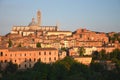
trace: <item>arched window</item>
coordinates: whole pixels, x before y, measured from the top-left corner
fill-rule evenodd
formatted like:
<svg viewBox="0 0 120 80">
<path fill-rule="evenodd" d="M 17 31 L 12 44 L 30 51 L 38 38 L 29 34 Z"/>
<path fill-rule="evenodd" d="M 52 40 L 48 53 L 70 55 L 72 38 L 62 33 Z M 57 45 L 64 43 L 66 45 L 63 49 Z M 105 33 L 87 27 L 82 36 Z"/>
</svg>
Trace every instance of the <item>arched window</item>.
<svg viewBox="0 0 120 80">
<path fill-rule="evenodd" d="M 39 63 L 41 60 L 41 58 L 39 58 L 38 61 Z"/>
<path fill-rule="evenodd" d="M 51 52 L 49 52 L 49 55 L 51 55 Z"/>
<path fill-rule="evenodd" d="M 44 52 L 44 55 L 46 55 L 46 52 Z"/>
<path fill-rule="evenodd" d="M 27 68 L 27 65 L 25 63 L 25 68 Z"/>
<path fill-rule="evenodd" d="M 15 60 L 15 64 L 17 61 L 18 60 Z"/>
<path fill-rule="evenodd" d="M 7 54 L 4 55 L 7 56 Z"/>
<path fill-rule="evenodd" d="M 0 56 L 3 56 L 3 52 L 0 52 Z"/>
<path fill-rule="evenodd" d="M 30 57 L 29 62 L 31 62 L 32 61 Z"/>
<path fill-rule="evenodd" d="M 27 61 L 26 57 L 25 59 L 25 63 Z"/>
<path fill-rule="evenodd" d="M 34 63 L 36 61 L 35 57 L 34 59 Z"/>
<path fill-rule="evenodd" d="M 56 60 L 56 57 L 54 57 L 54 60 Z"/>
<path fill-rule="evenodd" d="M 1 60 L 1 63 L 3 63 L 3 60 Z"/>
<path fill-rule="evenodd" d="M 31 68 L 31 64 L 29 64 L 29 68 Z"/>
<path fill-rule="evenodd" d="M 50 56 L 49 61 L 51 61 L 51 57 Z"/>
<path fill-rule="evenodd" d="M 17 66 L 20 68 L 21 66 L 22 65 Z"/>
<path fill-rule="evenodd" d="M 41 52 L 39 52 L 39 55 L 41 55 Z"/>
</svg>

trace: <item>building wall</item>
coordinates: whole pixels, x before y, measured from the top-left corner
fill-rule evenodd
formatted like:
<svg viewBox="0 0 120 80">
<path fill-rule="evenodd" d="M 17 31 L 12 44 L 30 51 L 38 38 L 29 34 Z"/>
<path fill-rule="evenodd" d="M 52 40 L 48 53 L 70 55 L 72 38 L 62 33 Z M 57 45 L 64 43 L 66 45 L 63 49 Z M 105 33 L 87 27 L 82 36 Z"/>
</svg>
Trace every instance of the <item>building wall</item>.
<svg viewBox="0 0 120 80">
<path fill-rule="evenodd" d="M 108 39 L 107 35 L 104 33 L 98 33 L 84 29 L 79 29 L 73 34 L 73 38 L 78 39 L 81 41 L 101 41 L 107 43 L 108 43 L 109 40 Z"/>
<path fill-rule="evenodd" d="M 89 65 L 91 63 L 92 59 L 92 57 L 74 57 L 74 61 L 75 60 L 80 63 L 87 65 Z"/>
<path fill-rule="evenodd" d="M 33 49 L 35 48 L 28 49 L 19 48 L 15 49 L 0 49 L 0 62 L 2 63 L 6 63 L 10 61 L 12 61 L 12 62 L 17 64 L 19 65 L 19 69 L 23 69 L 33 67 L 36 62 L 39 61 L 46 63 L 52 63 L 58 60 L 58 50 L 53 48 L 49 48 L 39 49 L 37 48 Z"/>
<path fill-rule="evenodd" d="M 68 31 L 54 31 L 50 32 L 47 32 L 47 35 L 61 35 L 62 34 L 67 36 L 71 36 L 72 34 L 72 32 Z"/>
<path fill-rule="evenodd" d="M 76 44 L 75 45 L 79 47 L 79 46 L 92 47 L 100 47 L 104 44 L 100 41 L 76 41 Z"/>
</svg>

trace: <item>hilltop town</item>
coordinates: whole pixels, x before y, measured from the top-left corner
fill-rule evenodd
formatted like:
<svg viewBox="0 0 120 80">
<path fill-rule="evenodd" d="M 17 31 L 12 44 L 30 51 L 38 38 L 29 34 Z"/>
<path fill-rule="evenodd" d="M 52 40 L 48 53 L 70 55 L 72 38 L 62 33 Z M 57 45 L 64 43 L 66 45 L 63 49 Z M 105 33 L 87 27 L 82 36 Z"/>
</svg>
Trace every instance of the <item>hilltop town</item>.
<svg viewBox="0 0 120 80">
<path fill-rule="evenodd" d="M 30 68 L 34 66 L 35 62 L 39 61 L 38 60 L 45 63 L 52 63 L 62 59 L 67 56 L 71 56 L 72 57 L 79 62 L 84 64 L 88 65 L 91 63 L 92 57 L 91 57 L 94 52 L 100 52 L 101 50 L 105 50 L 107 54 L 108 53 L 112 52 L 113 50 L 117 48 L 120 49 L 120 33 L 110 32 L 111 33 L 99 32 L 92 31 L 81 27 L 75 31 L 74 32 L 70 31 L 68 31 L 60 30 L 58 25 L 57 24 L 53 26 L 42 26 L 41 21 L 41 12 L 39 11 L 38 10 L 37 15 L 36 21 L 35 18 L 32 18 L 32 21 L 27 25 L 29 26 L 13 26 L 10 32 L 4 36 L 0 36 L 0 62 L 2 63 L 11 61 L 19 65 L 19 69 L 21 69 Z"/>
</svg>

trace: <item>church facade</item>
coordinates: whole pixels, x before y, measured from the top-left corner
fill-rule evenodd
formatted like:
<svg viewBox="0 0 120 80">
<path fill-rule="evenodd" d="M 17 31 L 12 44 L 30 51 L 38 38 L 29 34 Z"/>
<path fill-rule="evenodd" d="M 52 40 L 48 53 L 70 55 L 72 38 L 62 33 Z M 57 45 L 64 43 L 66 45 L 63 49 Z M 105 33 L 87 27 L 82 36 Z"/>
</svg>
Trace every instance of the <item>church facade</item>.
<svg viewBox="0 0 120 80">
<path fill-rule="evenodd" d="M 41 26 L 41 13 L 39 10 L 37 13 L 37 20 L 36 22 L 34 18 L 32 18 L 31 24 L 30 22 L 28 26 L 13 26 L 12 31 L 11 29 L 11 34 L 17 34 L 23 36 L 27 36 L 31 34 L 36 34 L 40 32 L 54 31 L 58 31 L 58 26 L 57 25 L 55 26 Z"/>
</svg>

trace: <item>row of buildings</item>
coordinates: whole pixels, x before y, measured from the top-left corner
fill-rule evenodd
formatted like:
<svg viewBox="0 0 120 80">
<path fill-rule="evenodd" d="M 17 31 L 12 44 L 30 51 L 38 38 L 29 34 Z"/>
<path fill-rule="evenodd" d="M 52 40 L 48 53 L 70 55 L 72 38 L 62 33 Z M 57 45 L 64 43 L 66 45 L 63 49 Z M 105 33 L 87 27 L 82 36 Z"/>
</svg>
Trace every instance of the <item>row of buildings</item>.
<svg viewBox="0 0 120 80">
<path fill-rule="evenodd" d="M 105 48 L 106 52 L 110 52 L 114 50 L 116 48 L 120 48 L 120 45 L 118 41 L 117 41 L 114 43 L 110 43 L 108 36 L 107 37 L 106 33 L 100 32 L 91 31 L 89 30 L 80 28 L 73 32 L 69 31 L 65 31 L 57 29 L 60 27 L 58 25 L 52 26 L 42 26 L 41 23 L 41 13 L 39 10 L 37 13 L 37 22 L 33 17 L 32 20 L 28 25 L 29 26 L 13 26 L 13 27 L 10 33 L 4 36 L 0 36 L 0 61 L 1 63 L 5 63 L 11 61 L 18 64 L 20 69 L 22 68 L 26 68 L 33 67 L 34 63 L 38 61 L 41 61 L 47 63 L 52 63 L 58 60 L 63 58 L 67 55 L 71 56 L 78 56 L 78 51 L 79 47 L 84 47 L 85 51 L 84 55 L 91 55 L 93 51 L 99 51 Z M 78 57 L 75 58 L 75 59 L 81 62 L 88 65 L 91 61 L 93 59 L 89 58 L 81 58 L 78 60 Z M 61 50 L 62 48 L 66 48 L 67 50 L 67 52 Z M 39 43 L 39 49 L 38 46 L 37 46 Z"/>
</svg>

